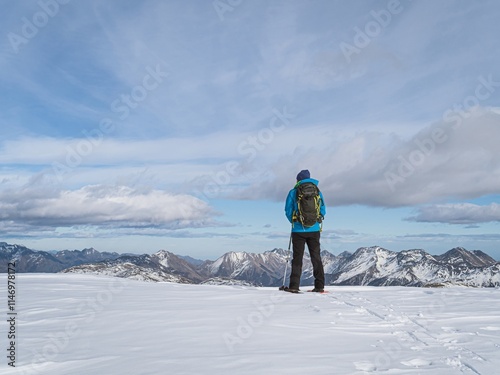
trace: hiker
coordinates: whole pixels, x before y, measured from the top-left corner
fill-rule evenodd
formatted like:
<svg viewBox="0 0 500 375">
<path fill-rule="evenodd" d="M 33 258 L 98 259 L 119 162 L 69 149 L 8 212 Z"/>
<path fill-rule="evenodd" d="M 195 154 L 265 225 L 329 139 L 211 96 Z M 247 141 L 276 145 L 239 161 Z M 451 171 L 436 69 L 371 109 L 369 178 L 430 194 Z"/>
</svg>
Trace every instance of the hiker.
<svg viewBox="0 0 500 375">
<path fill-rule="evenodd" d="M 297 176 L 297 182 L 294 188 L 289 192 L 286 200 L 285 211 L 286 216 L 292 225 L 292 230 L 291 237 L 293 245 L 293 253 L 291 274 L 288 288 L 283 289 L 289 292 L 299 293 L 300 280 L 302 272 L 302 266 L 305 243 L 307 245 L 313 267 L 314 285 L 313 292 L 323 292 L 325 282 L 324 271 L 320 253 L 320 234 L 322 225 L 322 221 L 326 213 L 323 197 L 317 186 L 320 181 L 310 178 L 309 170 L 301 170 Z"/>
</svg>

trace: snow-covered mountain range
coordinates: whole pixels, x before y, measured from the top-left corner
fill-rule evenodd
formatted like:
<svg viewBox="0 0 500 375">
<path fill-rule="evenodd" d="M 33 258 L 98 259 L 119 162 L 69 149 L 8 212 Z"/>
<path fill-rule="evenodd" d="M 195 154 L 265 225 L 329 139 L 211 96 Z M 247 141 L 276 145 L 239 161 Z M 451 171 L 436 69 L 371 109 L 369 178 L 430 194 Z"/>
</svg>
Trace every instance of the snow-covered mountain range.
<svg viewBox="0 0 500 375">
<path fill-rule="evenodd" d="M 0 263 L 0 272 L 6 272 L 5 268 L 8 260 L 17 259 L 17 272 L 57 272 L 105 275 L 148 281 L 165 281 L 183 283 L 231 284 L 269 286 L 282 286 L 288 251 L 281 249 L 276 249 L 259 254 L 243 252 L 229 252 L 214 261 L 202 261 L 187 257 L 178 256 L 168 251 L 162 250 L 154 254 L 134 255 L 121 255 L 117 253 L 100 253 L 94 249 L 55 252 L 51 253 L 31 250 L 19 245 L 9 245 L 0 241 L 0 259 L 5 260 Z M 418 286 L 432 286 L 459 285 L 479 287 L 489 287 L 500 286 L 500 263 L 481 251 L 477 250 L 471 251 L 458 247 L 450 250 L 443 255 L 433 256 L 420 249 L 407 250 L 395 252 L 377 246 L 360 248 L 353 253 L 345 252 L 337 256 L 323 250 L 322 255 L 327 285 Z M 313 284 L 312 267 L 307 251 L 304 257 L 302 284 L 309 285 Z M 288 264 L 288 275 L 291 270 Z"/>
<path fill-rule="evenodd" d="M 334 268 L 329 270 L 329 284 L 344 285 L 353 285 L 394 286 L 398 285 L 409 286 L 440 286 L 449 284 L 482 287 L 500 286 L 500 264 L 482 251 L 468 251 L 462 248 L 455 248 L 439 256 L 433 256 L 420 249 L 393 252 L 380 247 L 370 247 L 368 248 L 361 248 L 351 255 L 346 254 L 342 259 L 335 263 Z"/>
<path fill-rule="evenodd" d="M 182 283 L 200 283 L 206 279 L 194 266 L 178 256 L 165 250 L 162 250 L 158 252 L 150 255 L 145 254 L 136 256 L 130 255 L 120 257 L 116 259 L 108 260 L 96 263 L 80 265 L 69 268 L 61 272 L 70 273 L 80 273 L 87 274 L 106 275 L 146 281 L 162 281 Z"/>
<path fill-rule="evenodd" d="M 123 256 L 115 252 L 111 253 L 107 252 L 100 252 L 92 248 L 81 250 L 69 250 L 48 252 L 32 250 L 22 245 L 12 245 L 4 242 L 0 242 L 0 273 L 7 272 L 7 263 L 13 260 L 16 260 L 16 271 L 21 273 L 25 272 L 44 273 L 54 273 L 76 265 L 91 263 L 111 259 L 116 259 Z"/>
</svg>

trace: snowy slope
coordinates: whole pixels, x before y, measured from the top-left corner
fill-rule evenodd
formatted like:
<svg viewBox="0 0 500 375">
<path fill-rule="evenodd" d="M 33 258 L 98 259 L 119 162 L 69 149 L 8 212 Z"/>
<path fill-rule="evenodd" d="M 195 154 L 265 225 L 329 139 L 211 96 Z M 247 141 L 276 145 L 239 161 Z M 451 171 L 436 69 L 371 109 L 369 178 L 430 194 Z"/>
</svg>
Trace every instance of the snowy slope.
<svg viewBox="0 0 500 375">
<path fill-rule="evenodd" d="M 17 274 L 17 369 L 7 366 L 5 354 L 0 361 L 0 374 L 101 375 L 214 374 L 333 374 L 337 375 L 404 374 L 434 375 L 465 374 L 496 375 L 500 366 L 500 290 L 456 287 L 434 289 L 399 287 L 329 287 L 330 294 L 320 295 L 309 293 L 295 295 L 268 288 L 157 283 L 148 283 L 117 278 L 75 274 Z M 6 297 L 6 275 L 0 275 L 0 296 Z M 1 319 L 2 347 L 6 347 L 6 319 Z M 3 301 L 0 305 L 4 316 L 7 303 Z"/>
</svg>

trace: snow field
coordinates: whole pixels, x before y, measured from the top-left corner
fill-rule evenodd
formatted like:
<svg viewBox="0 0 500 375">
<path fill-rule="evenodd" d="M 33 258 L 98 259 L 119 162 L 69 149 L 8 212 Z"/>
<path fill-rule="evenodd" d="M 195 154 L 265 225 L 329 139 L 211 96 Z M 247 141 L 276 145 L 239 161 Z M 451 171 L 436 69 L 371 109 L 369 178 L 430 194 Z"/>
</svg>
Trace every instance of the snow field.
<svg viewBox="0 0 500 375">
<path fill-rule="evenodd" d="M 70 274 L 18 274 L 17 330 L 18 334 L 16 368 L 8 367 L 5 355 L 0 362 L 1 374 L 101 375 L 120 374 L 148 375 L 153 374 L 343 374 L 361 375 L 378 374 L 470 374 L 495 375 L 500 367 L 500 289 L 446 288 L 437 289 L 394 287 L 327 287 L 330 293 L 321 295 L 312 293 L 292 294 L 281 292 L 274 288 L 150 283 L 107 277 Z M 0 324 L 3 347 L 7 348 L 6 318 Z M 6 281 L 2 274 L 0 285 L 0 296 L 6 296 Z M 6 316 L 5 302 L 1 311 Z"/>
</svg>

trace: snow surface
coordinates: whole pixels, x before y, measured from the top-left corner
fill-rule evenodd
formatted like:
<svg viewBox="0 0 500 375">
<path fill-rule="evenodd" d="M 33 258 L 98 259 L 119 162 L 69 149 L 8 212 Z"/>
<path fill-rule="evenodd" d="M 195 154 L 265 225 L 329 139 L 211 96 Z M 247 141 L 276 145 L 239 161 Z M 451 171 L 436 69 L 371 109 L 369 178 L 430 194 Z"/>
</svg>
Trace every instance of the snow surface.
<svg viewBox="0 0 500 375">
<path fill-rule="evenodd" d="M 470 374 L 493 375 L 500 373 L 500 290 L 457 287 L 435 289 L 398 287 L 328 287 L 329 294 L 289 294 L 273 288 L 154 283 L 99 276 L 74 274 L 17 274 L 17 360 L 15 369 L 7 366 L 6 277 L 4 273 L 0 278 L 0 294 L 3 317 L 0 323 L 0 340 L 4 354 L 0 360 L 0 374 L 102 375 L 119 374 L 147 375 L 152 374 L 347 374 L 358 375 L 381 374 Z"/>
</svg>

